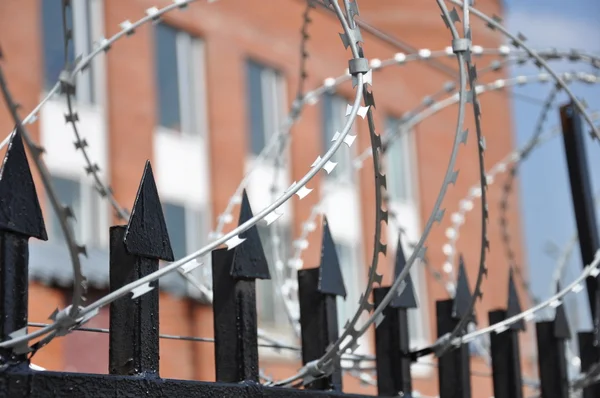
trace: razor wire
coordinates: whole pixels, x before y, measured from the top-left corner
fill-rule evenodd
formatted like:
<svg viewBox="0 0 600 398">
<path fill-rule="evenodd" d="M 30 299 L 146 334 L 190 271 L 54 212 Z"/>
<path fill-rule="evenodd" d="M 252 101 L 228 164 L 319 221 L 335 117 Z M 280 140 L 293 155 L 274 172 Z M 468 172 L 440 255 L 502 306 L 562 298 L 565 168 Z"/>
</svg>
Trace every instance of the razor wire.
<svg viewBox="0 0 600 398">
<path fill-rule="evenodd" d="M 481 13 L 475 13 L 490 24 L 512 39 L 515 44 L 524 48 L 532 57 L 536 59 L 537 63 L 546 69 L 554 79 L 558 85 L 562 86 L 565 91 L 571 98 L 574 104 L 583 115 L 586 120 L 591 127 L 595 135 L 598 136 L 598 130 L 593 124 L 588 114 L 581 104 L 560 78 L 535 52 L 525 45 L 521 39 L 514 36 L 507 32 L 501 25 L 487 17 Z M 406 275 L 412 264 L 411 259 L 409 259 L 405 268 L 395 280 L 388 294 L 380 306 L 376 309 L 366 323 L 367 327 L 374 322 L 376 317 L 380 314 L 382 309 L 388 304 L 385 301 L 387 297 L 390 302 L 394 292 L 400 285 L 403 279 Z M 457 338 L 448 339 L 446 335 L 434 344 L 433 348 L 444 349 L 451 345 L 456 345 Z M 300 374 L 279 383 L 276 385 L 283 385 L 287 382 L 292 382 L 303 376 L 301 370 Z M 464 342 L 465 337 L 461 336 L 457 341 Z M 359 331 L 363 333 L 367 330 L 364 327 Z M 344 327 L 344 332 L 342 338 L 348 329 Z M 464 336 L 472 336 L 474 332 Z M 306 367 L 302 369 L 306 374 Z M 396 293 L 401 294 L 403 289 Z M 327 354 L 323 358 L 327 358 Z M 590 266 L 589 268 L 594 268 Z M 481 275 L 481 266 L 480 273 Z"/>
<path fill-rule="evenodd" d="M 289 194 L 289 197 L 293 196 L 293 194 L 295 194 L 300 191 L 301 191 L 302 188 L 306 188 L 301 184 L 304 182 L 308 182 L 310 179 L 310 177 L 306 179 L 303 178 L 300 182 L 299 184 L 295 185 L 293 183 L 293 187 L 287 193 L 291 192 L 291 194 Z M 331 156 L 335 150 L 339 145 L 336 147 L 335 143 L 330 150 L 327 153 L 323 159 L 321 159 L 321 162 L 315 162 L 321 167 L 325 165 L 326 161 L 324 161 L 325 157 L 329 154 L 331 158 Z M 80 313 L 80 315 L 82 314 L 84 315 L 93 311 L 94 307 L 93 302 L 93 304 L 89 306 L 84 308 Z M 358 103 L 359 102 L 355 101 L 355 105 L 352 108 L 351 116 L 351 120 L 355 116 L 359 109 Z M 357 74 L 356 78 L 358 82 L 357 86 L 358 84 L 357 92 L 361 91 L 362 76 L 361 74 Z M 337 144 L 341 144 L 341 141 L 345 138 L 345 134 L 347 134 L 349 129 L 350 128 L 345 128 L 341 134 L 340 135 L 340 139 Z M 263 218 L 264 217 L 268 215 L 268 211 L 264 211 L 259 214 L 259 215 L 255 217 L 257 219 L 255 222 L 259 219 L 261 214 Z M 145 283 L 138 283 L 137 286 L 132 286 L 137 283 L 135 282 L 129 287 L 134 290 L 138 287 L 143 287 L 141 286 Z M 224 236 L 232 238 L 237 237 L 237 235 L 231 233 L 233 232 L 233 231 L 228 234 Z M 221 243 L 230 243 L 232 242 L 228 242 L 228 239 L 220 238 Z M 132 25 L 127 25 L 124 29 L 124 30 L 133 31 L 133 29 L 130 29 Z M 274 210 L 279 206 L 272 206 L 274 205 L 267 207 L 268 208 L 264 210 L 270 209 Z M 242 226 L 238 227 L 239 231 L 239 232 L 243 232 L 244 229 L 243 229 Z M 556 75 L 552 76 L 558 81 L 561 79 Z M 592 128 L 596 134 L 597 136 L 597 131 L 595 127 L 593 125 Z M 348 34 L 348 30 L 346 26 L 344 26 L 344 30 L 346 31 L 346 34 Z M 394 282 L 395 286 L 397 281 L 401 281 L 402 278 L 398 278 L 398 280 Z M 300 199 L 302 199 L 305 195 L 303 197 L 303 194 L 299 194 Z M 99 305 L 104 305 L 102 304 L 97 304 L 95 308 L 99 308 Z M 531 53 L 530 54 L 531 56 L 535 58 L 535 54 Z M 585 117 L 585 111 L 581 108 L 580 111 L 583 111 Z M 164 275 L 167 272 L 163 272 L 160 276 Z M 77 69 L 77 67 L 76 67 L 73 73 L 74 74 Z M 183 265 L 184 264 L 180 262 L 179 266 Z M 359 98 L 360 94 L 357 94 L 357 98 Z M 352 122 L 348 123 L 346 127 L 351 124 L 351 123 Z M 309 193 L 304 191 L 303 193 L 307 194 Z M 279 203 L 282 203 L 286 200 L 283 200 Z M 170 270 L 175 269 L 175 267 L 171 268 L 170 269 Z M 19 122 L 18 124 L 17 122 L 17 126 L 20 126 Z M 549 71 L 552 75 L 552 71 L 549 70 Z M 245 224 L 250 224 L 250 221 L 247 223 Z M 353 18 L 349 18 L 350 21 Z M 585 119 L 588 119 L 588 123 L 590 120 L 587 118 Z M 422 242 L 425 239 L 421 239 Z M 136 293 L 134 291 L 134 297 Z M 377 309 L 374 314 L 374 316 L 377 311 Z M 233 247 L 228 245 L 230 248 Z M 181 1 L 177 3 L 182 3 Z M 216 243 L 215 247 L 218 245 Z M 186 256 L 188 257 L 192 256 L 191 254 L 190 256 Z M 338 13 L 339 17 L 340 13 Z M 356 58 L 356 54 L 354 54 L 355 56 Z M 352 115 L 353 111 L 354 115 Z M 233 240 L 235 239 L 231 239 L 229 240 Z M 98 301 L 102 301 L 102 299 Z M 4 346 L 2 345 L 0 344 L 0 346 Z M 309 172 L 307 175 L 310 174 Z M 299 186 L 302 185 L 302 187 Z M 137 291 L 140 292 L 140 290 Z M 373 318 L 374 317 L 370 318 L 373 319 Z M 55 88 L 57 87 L 56 85 Z M 464 104 L 463 107 L 464 109 Z M 295 191 L 293 190 L 296 189 Z M 409 262 L 410 264 L 410 259 Z M 150 280 L 152 279 L 147 279 Z M 120 294 L 123 295 L 125 294 Z M 86 311 L 87 308 L 87 312 Z"/>
<path fill-rule="evenodd" d="M 75 123 L 78 119 L 78 115 L 69 107 L 66 119 L 72 125 L 76 138 L 75 147 L 83 152 L 86 174 L 92 174 L 96 185 L 96 189 L 100 195 L 107 198 L 120 219 L 126 219 L 128 214 L 125 208 L 121 207 L 112 195 L 111 189 L 103 184 L 98 174 L 100 170 L 97 163 L 93 163 L 86 152 L 87 142 L 79 137 Z M 307 102 L 311 102 L 325 91 L 317 89 L 305 96 L 302 101 L 295 101 L 285 125 L 260 154 L 259 159 L 263 157 L 267 159 L 271 149 L 279 145 L 278 140 L 286 133 L 297 118 L 301 107 Z M 247 182 L 248 178 L 244 178 L 233 196 L 229 200 L 225 211 L 218 218 L 218 224 L 216 230 L 209 238 L 218 237 L 223 226 L 232 220 L 231 212 L 234 205 L 240 203 L 240 195 Z M 410 61 L 427 60 L 450 54 L 449 47 L 442 51 L 432 52 L 427 49 L 421 49 L 415 54 L 405 55 L 397 52 L 392 62 L 400 65 Z M 593 65 L 596 58 L 592 55 L 570 51 L 559 51 L 555 49 L 544 52 L 540 52 L 541 56 L 547 59 L 559 59 L 568 57 L 572 60 L 584 59 L 590 61 Z M 473 55 L 490 55 L 497 54 L 507 57 L 511 52 L 509 47 L 503 45 L 496 49 L 487 50 L 479 46 L 473 46 Z M 189 268 L 183 267 L 179 271 L 181 275 L 186 277 L 191 284 L 199 289 L 210 300 L 210 287 L 197 281 L 194 276 L 188 273 Z M 381 62 L 374 58 L 371 63 L 373 70 L 377 70 L 390 64 L 390 61 Z M 349 74 L 335 80 L 335 85 L 340 84 L 348 78 Z M 502 65 L 495 61 L 489 68 L 497 71 Z M 451 82 L 447 82 L 443 91 L 447 92 L 455 85 Z M 526 57 L 516 52 L 517 62 L 522 63 Z M 307 38 L 304 25 L 302 30 L 303 42 Z M 435 96 L 422 100 L 425 104 L 431 102 Z M 326 80 L 324 86 L 331 86 L 331 79 Z M 192 264 L 188 266 L 193 269 L 198 264 Z M 252 172 L 252 168 L 246 173 L 246 177 Z M 7 138 L 2 144 L 8 143 Z M 305 24 L 308 22 L 305 14 Z M 301 78 L 305 75 L 301 72 Z"/>
<path fill-rule="evenodd" d="M 459 70 L 459 106 L 457 118 L 457 125 L 454 137 L 454 141 L 447 169 L 438 196 L 420 239 L 408 260 L 404 268 L 397 277 L 379 306 L 367 308 L 363 303 L 369 303 L 360 299 L 359 307 L 352 319 L 344 327 L 341 336 L 327 349 L 325 354 L 319 359 L 308 363 L 295 375 L 273 385 L 284 386 L 301 379 L 304 384 L 314 379 L 325 375 L 324 366 L 331 368 L 334 359 L 338 357 L 349 348 L 351 352 L 358 348 L 358 338 L 363 335 L 373 322 L 379 324 L 383 318 L 382 311 L 392 300 L 394 294 L 400 294 L 406 284 L 404 280 L 417 258 L 423 258 L 425 253 L 424 243 L 435 221 L 440 222 L 444 211 L 440 210 L 442 201 L 449 184 L 454 183 L 458 174 L 453 170 L 457 155 L 459 143 L 465 143 L 466 137 L 462 130 L 466 100 L 466 80 L 463 55 L 461 51 L 453 46 L 455 51 Z M 355 326 L 359 317 L 365 311 L 374 310 L 365 323 L 357 330 Z M 369 271 L 369 280 L 363 297 L 367 297 L 373 287 L 374 281 L 370 278 L 373 274 L 377 275 L 377 271 L 372 268 Z M 378 255 L 377 248 L 378 242 L 376 241 L 374 250 L 374 258 Z M 373 151 L 374 160 L 379 154 Z M 402 282 L 402 289 L 395 293 Z M 379 275 L 379 284 L 382 279 Z M 377 162 L 376 169 L 377 174 Z"/>
<path fill-rule="evenodd" d="M 481 124 L 481 110 L 477 95 L 476 85 L 477 79 L 477 68 L 472 64 L 470 49 L 472 41 L 472 35 L 469 18 L 468 0 L 463 0 L 463 32 L 464 38 L 461 38 L 454 26 L 454 22 L 461 22 L 455 10 L 450 14 L 442 0 L 437 0 L 443 15 L 444 20 L 452 33 L 454 46 L 463 48 L 465 66 L 468 72 L 468 78 L 470 90 L 465 93 L 469 95 L 468 101 L 472 104 L 476 130 L 480 182 L 481 196 L 481 225 L 479 265 L 474 290 L 466 311 L 453 330 L 447 337 L 443 335 L 443 339 L 451 339 L 466 332 L 466 325 L 470 323 L 477 299 L 482 299 L 483 295 L 481 288 L 484 275 L 487 276 L 487 269 L 485 264 L 486 256 L 486 250 L 489 250 L 489 241 L 487 235 L 488 214 L 487 187 L 484 162 L 485 140 L 482 135 Z M 437 357 L 441 355 L 451 346 L 447 345 L 441 347 L 436 353 Z"/>
<path fill-rule="evenodd" d="M 96 314 L 99 308 L 129 293 L 133 293 L 133 297 L 137 297 L 152 290 L 148 283 L 168 273 L 173 271 L 190 260 L 202 256 L 222 244 L 226 245 L 228 249 L 232 249 L 243 241 L 238 235 L 253 226 L 259 221 L 269 216 L 268 220 L 275 221 L 281 214 L 273 212 L 294 195 L 298 195 L 300 200 L 307 196 L 311 191 L 306 185 L 329 161 L 329 160 L 344 141 L 357 115 L 365 116 L 368 108 L 360 106 L 360 98 L 363 93 L 364 72 L 356 72 L 356 97 L 353 104 L 348 106 L 347 114 L 348 120 L 339 135 L 339 140 L 335 142 L 322 158 L 314 163 L 310 171 L 303 176 L 298 182 L 294 182 L 287 191 L 274 202 L 249 220 L 196 252 L 185 257 L 145 277 L 131 283 L 119 289 L 80 309 L 77 313 L 77 317 L 65 315 L 65 310 L 60 311 L 55 322 L 49 326 L 32 333 L 26 334 L 1 342 L 0 346 L 7 347 L 13 347 L 24 344 L 31 339 L 45 335 L 49 333 L 55 334 L 62 332 L 79 324 Z M 336 12 L 347 37 L 354 37 L 338 5 Z M 123 25 L 122 35 L 133 30 L 133 25 L 129 23 Z M 356 46 L 350 43 L 353 59 L 360 58 Z M 85 62 L 89 62 L 89 55 L 72 70 L 74 75 Z"/>
<path fill-rule="evenodd" d="M 453 95 L 438 101 L 436 101 L 423 108 L 420 112 L 416 110 L 407 112 L 402 125 L 402 130 L 401 134 L 405 134 L 413 128 L 419 123 L 452 105 L 458 103 L 458 95 Z M 504 89 L 516 85 L 523 85 L 537 82 L 544 83 L 548 80 L 548 75 L 544 73 L 536 75 L 520 75 L 513 78 L 503 79 L 498 79 L 490 83 L 479 85 L 476 90 L 479 94 Z M 295 254 L 290 263 L 297 267 L 301 267 L 302 263 L 298 262 L 300 253 L 306 248 L 305 242 L 309 232 L 315 230 L 314 221 L 320 210 L 320 204 L 316 204 L 313 208 L 310 215 L 303 224 L 302 235 L 294 242 Z M 570 73 L 564 73 L 563 77 L 568 77 L 568 81 L 579 80 L 588 83 L 595 83 L 599 80 L 595 75 L 583 73 L 574 74 Z M 458 224 L 464 223 L 464 213 L 472 208 L 461 201 L 460 213 L 451 213 L 451 219 Z M 354 162 L 354 168 L 361 168 L 365 157 L 359 155 Z M 494 175 L 507 166 L 502 163 L 491 169 Z M 479 193 L 477 186 L 470 189 L 471 196 L 478 197 Z M 515 161 L 519 159 L 512 153 L 507 160 Z M 448 267 L 445 265 L 444 272 L 449 273 Z M 488 177 L 488 183 L 491 183 L 493 177 Z M 422 103 L 427 102 L 424 99 Z M 384 137 L 392 135 L 390 134 L 384 136 Z M 395 130 L 387 130 L 390 132 Z M 391 138 L 388 143 L 394 138 Z"/>
</svg>

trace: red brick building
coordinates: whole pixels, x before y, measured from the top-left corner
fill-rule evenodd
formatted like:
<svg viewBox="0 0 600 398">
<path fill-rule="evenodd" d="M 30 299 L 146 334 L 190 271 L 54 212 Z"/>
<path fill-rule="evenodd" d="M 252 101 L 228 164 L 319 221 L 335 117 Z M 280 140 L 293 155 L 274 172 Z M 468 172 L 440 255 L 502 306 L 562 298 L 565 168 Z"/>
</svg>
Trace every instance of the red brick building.
<svg viewBox="0 0 600 398">
<path fill-rule="evenodd" d="M 103 181 L 111 186 L 120 205 L 131 209 L 146 159 L 151 159 L 176 259 L 208 243 L 208 235 L 247 170 L 256 167 L 248 191 L 255 213 L 270 202 L 269 190 L 276 166 L 255 159 L 288 111 L 298 84 L 303 0 L 222 0 L 212 3 L 201 1 L 166 15 L 160 24 L 146 25 L 114 44 L 108 52 L 97 57 L 89 70 L 77 80 L 77 107 L 80 133 L 88 140 L 91 159 L 99 164 Z M 330 176 L 320 175 L 308 185 L 315 190 L 303 201 L 292 198 L 280 223 L 284 259 L 292 251 L 291 240 L 297 238 L 314 205 L 321 200 L 337 244 L 349 298 L 340 307 L 340 320 L 352 314 L 364 285 L 371 256 L 374 221 L 373 166 L 369 158 L 359 170 L 352 167 L 352 158 L 370 146 L 366 122 L 359 118 L 353 127 L 359 136 L 352 152 L 344 146 L 336 156 L 339 166 Z M 76 209 L 76 239 L 88 247 L 89 256 L 82 268 L 90 283 L 89 301 L 105 294 L 108 284 L 108 226 L 117 221 L 110 206 L 96 194 L 81 155 L 73 149 L 72 127 L 64 123 L 65 99 L 57 95 L 42 109 L 38 121 L 28 129 L 46 149 L 45 158 L 62 201 Z M 31 110 L 54 84 L 63 65 L 60 0 L 6 0 L 0 3 L 0 33 L 5 69 L 13 95 L 26 111 Z M 446 168 L 456 121 L 455 106 L 428 118 L 390 150 L 396 155 L 386 162 L 392 206 L 398 212 L 410 240 L 416 240 L 432 208 Z M 279 169 L 278 187 L 284 189 L 306 173 L 317 156 L 325 152 L 354 92 L 349 82 L 306 107 L 293 129 L 286 163 Z M 50 241 L 31 243 L 30 322 L 44 322 L 53 309 L 70 304 L 71 267 L 59 228 L 46 200 L 42 200 Z M 359 1 L 361 19 L 418 49 L 442 50 L 452 42 L 435 1 Z M 374 72 L 372 85 L 377 107 L 374 113 L 378 132 L 441 88 L 450 77 L 424 61 Z M 123 21 L 139 19 L 149 7 L 164 7 L 168 1 L 73 0 L 74 53 L 88 53 L 95 42 L 118 32 Z M 161 333 L 178 335 L 212 337 L 212 308 L 176 273 L 161 280 Z M 108 335 L 77 331 L 54 341 L 34 357 L 35 364 L 53 370 L 107 373 Z M 334 15 L 318 7 L 311 12 L 307 89 L 319 87 L 326 78 L 344 74 L 349 56 L 337 34 L 342 30 Z M 213 344 L 161 339 L 161 377 L 203 380 L 214 380 Z M 513 148 L 508 95 L 499 91 L 482 96 L 483 130 L 487 141 L 486 164 L 489 168 Z M 447 298 L 447 292 L 421 266 L 412 272 L 421 308 L 412 311 L 412 344 L 418 348 L 435 339 L 435 300 Z M 505 305 L 508 273 L 501 248 L 500 232 L 491 222 L 489 236 L 491 243 L 484 299 L 477 307 L 480 325 L 487 325 L 487 310 Z M 269 281 L 258 283 L 260 327 L 285 341 L 296 342 Z M 456 187 L 451 187 L 444 202 L 449 214 L 479 177 L 473 128 L 467 147 L 461 147 L 457 167 L 461 170 Z M 301 366 L 297 356 L 261 348 L 259 357 L 266 373 L 278 378 L 290 375 Z M 474 282 L 479 246 L 480 222 L 477 215 L 463 224 L 459 243 Z M 437 392 L 437 373 L 432 358 L 413 366 L 414 388 L 429 396 Z M 438 270 L 446 259 L 442 250 L 449 221 L 447 216 L 427 239 L 429 262 Z M 400 50 L 363 30 L 365 54 L 370 59 L 390 59 Z M 504 40 L 473 17 L 474 43 L 485 47 L 498 47 Z M 318 266 L 320 234 L 320 227 L 308 236 L 309 247 L 301 256 L 305 267 Z M 386 232 L 390 249 L 381 266 L 389 283 L 398 233 L 390 227 Z M 521 258 L 518 206 L 511 206 L 508 214 L 517 257 Z M 491 377 L 472 376 L 475 397 L 491 397 Z M 487 14 L 502 14 L 500 0 L 490 0 L 476 5 Z M 347 374 L 345 391 L 375 392 Z M 88 325 L 108 328 L 108 309 L 104 309 Z M 500 200 L 500 188 L 490 187 L 489 208 L 494 212 Z M 1 108 L 0 127 L 7 133 L 13 127 L 5 106 Z M 361 352 L 373 352 L 372 333 L 362 340 Z M 481 359 L 474 357 L 472 371 L 489 371 Z M 449 57 L 437 61 L 456 71 L 456 59 Z M 34 173 L 39 192 L 42 186 Z M 225 232 L 236 224 L 227 223 Z"/>
</svg>

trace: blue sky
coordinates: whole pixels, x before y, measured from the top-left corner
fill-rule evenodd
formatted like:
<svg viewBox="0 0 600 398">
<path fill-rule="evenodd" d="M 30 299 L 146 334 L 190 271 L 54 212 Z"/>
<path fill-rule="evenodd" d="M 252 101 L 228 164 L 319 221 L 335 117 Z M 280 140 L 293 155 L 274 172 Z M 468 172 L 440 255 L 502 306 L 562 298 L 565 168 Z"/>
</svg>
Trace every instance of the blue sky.
<svg viewBox="0 0 600 398">
<path fill-rule="evenodd" d="M 561 137 L 557 137 L 542 148 L 533 153 L 520 169 L 521 206 L 527 262 L 534 293 L 543 298 L 549 296 L 551 276 L 556 261 L 543 250 L 548 242 L 553 242 L 562 249 L 576 230 L 570 196 L 567 172 Z M 600 14 L 600 3 L 596 0 L 505 0 L 505 23 L 511 32 L 521 32 L 528 38 L 527 43 L 537 49 L 555 47 L 559 49 L 575 48 L 600 54 L 600 25 L 597 21 Z M 513 109 L 516 139 L 520 147 L 532 133 L 542 106 L 514 98 Z M 587 141 L 588 158 L 595 193 L 600 194 L 600 160 L 598 142 Z M 572 86 L 576 95 L 585 99 L 591 110 L 600 110 L 599 88 L 578 83 Z M 572 316 L 571 322 L 586 328 L 590 326 L 587 296 L 582 292 L 577 300 L 571 299 L 571 305 L 579 304 L 579 320 Z M 537 84 L 515 89 L 514 92 L 541 99 L 545 99 L 552 88 L 552 84 L 543 85 Z M 563 280 L 570 281 L 582 271 L 578 246 L 574 252 Z M 591 66 L 584 63 L 555 62 L 551 63 L 561 72 L 573 71 L 592 72 Z M 536 73 L 536 66 L 511 67 L 511 75 Z M 559 125 L 558 108 L 552 110 L 546 124 L 546 130 Z M 564 104 L 567 100 L 567 96 L 561 94 L 555 104 Z M 600 212 L 597 207 L 597 217 Z"/>
</svg>

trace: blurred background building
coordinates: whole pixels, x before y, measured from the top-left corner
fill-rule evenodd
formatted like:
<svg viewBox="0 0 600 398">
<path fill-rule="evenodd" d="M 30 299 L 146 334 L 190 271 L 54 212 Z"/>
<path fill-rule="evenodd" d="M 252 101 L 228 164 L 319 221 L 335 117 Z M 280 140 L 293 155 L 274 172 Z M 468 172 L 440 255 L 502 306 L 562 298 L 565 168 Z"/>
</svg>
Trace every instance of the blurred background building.
<svg viewBox="0 0 600 398">
<path fill-rule="evenodd" d="M 78 77 L 75 107 L 79 115 L 78 132 L 88 141 L 90 158 L 99 165 L 102 180 L 111 187 L 118 202 L 127 209 L 132 207 L 146 158 L 152 162 L 176 259 L 204 246 L 245 172 L 253 168 L 248 193 L 255 213 L 271 202 L 271 184 L 281 191 L 306 173 L 317 156 L 329 149 L 333 133 L 344 125 L 346 105 L 353 100 L 354 90 L 349 82 L 308 103 L 291 131 L 290 144 L 278 161 L 256 158 L 285 119 L 299 86 L 302 15 L 306 6 L 305 0 L 223 0 L 208 4 L 201 0 L 184 9 L 171 12 L 158 24 L 146 25 L 120 40 Z M 348 296 L 339 306 L 340 329 L 356 309 L 372 256 L 374 217 L 373 165 L 370 158 L 358 169 L 353 166 L 353 158 L 370 146 L 366 120 L 356 119 L 357 144 L 350 150 L 344 145 L 336 156 L 338 166 L 331 175 L 320 174 L 307 185 L 315 191 L 302 201 L 290 200 L 278 225 L 282 262 L 288 260 L 313 207 L 320 201 L 336 242 Z M 89 301 L 106 294 L 108 286 L 108 227 L 117 221 L 112 208 L 96 191 L 80 151 L 75 151 L 72 127 L 65 122 L 66 100 L 57 95 L 44 106 L 37 122 L 28 128 L 46 150 L 45 157 L 61 200 L 75 209 L 77 240 L 89 250 L 82 269 L 89 282 Z M 405 231 L 402 242 L 407 258 L 433 207 L 448 161 L 456 124 L 456 106 L 435 114 L 393 143 L 385 160 L 390 204 Z M 12 92 L 24 111 L 30 111 L 56 82 L 64 64 L 61 1 L 57 0 L 3 1 L 0 5 L 0 33 L 5 69 Z M 362 32 L 366 58 L 385 60 L 400 52 L 445 50 L 452 40 L 434 1 L 383 0 L 359 2 L 360 18 L 390 36 Z M 454 55 L 429 62 L 419 61 L 374 71 L 375 120 L 380 134 L 458 75 Z M 70 304 L 72 272 L 62 233 L 48 202 L 43 202 L 49 242 L 31 242 L 30 322 L 43 322 L 55 308 Z M 99 39 L 118 33 L 122 21 L 139 19 L 150 6 L 165 7 L 166 1 L 73 0 L 73 13 L 66 16 L 74 33 L 74 43 L 68 54 L 88 54 Z M 213 337 L 211 305 L 178 274 L 161 279 L 160 325 L 162 333 L 183 336 Z M 310 12 L 306 90 L 321 86 L 326 79 L 344 74 L 349 56 L 338 35 L 342 30 L 334 14 L 318 7 Z M 108 366 L 108 334 L 76 332 L 54 341 L 33 357 L 33 363 L 51 370 L 106 373 Z M 442 250 L 450 217 L 478 178 L 476 139 L 469 108 L 466 126 L 471 128 L 467 145 L 461 146 L 457 167 L 460 171 L 456 185 L 450 188 L 444 202 L 446 215 L 427 240 L 429 267 L 441 271 L 447 256 Z M 161 377 L 214 380 L 213 343 L 162 339 L 161 344 Z M 449 297 L 446 289 L 422 263 L 411 271 L 420 307 L 411 311 L 411 343 L 416 349 L 436 340 L 435 300 Z M 509 95 L 499 90 L 481 97 L 483 129 L 487 144 L 485 160 L 488 169 L 512 150 L 513 144 Z M 509 269 L 503 255 L 499 229 L 493 225 L 488 236 L 491 243 L 484 299 L 476 306 L 480 325 L 486 325 L 488 309 L 505 306 Z M 298 343 L 271 281 L 258 282 L 259 326 L 283 342 Z M 481 239 L 480 203 L 474 202 L 473 216 L 462 226 L 458 248 L 464 255 L 473 288 Z M 260 362 L 266 374 L 282 379 L 302 366 L 297 353 L 260 348 Z M 426 395 L 434 395 L 438 385 L 434 359 L 425 358 L 413 366 L 415 389 Z M 319 266 L 321 218 L 309 236 L 301 257 L 303 267 Z M 386 282 L 390 283 L 398 237 L 398 225 L 392 224 L 385 230 L 389 256 L 379 258 Z M 473 17 L 474 44 L 495 49 L 503 44 L 503 39 Z M 508 208 L 509 227 L 517 260 L 522 257 L 518 205 Z M 491 377 L 473 376 L 474 397 L 491 397 Z M 500 0 L 489 0 L 476 5 L 487 14 L 503 15 Z M 259 227 L 270 267 L 276 266 L 267 228 Z M 347 374 L 344 387 L 348 391 L 376 391 Z M 108 308 L 104 308 L 87 326 L 108 328 Z M 374 352 L 373 332 L 363 337 L 359 353 Z M 5 106 L 1 108 L 0 127 L 8 133 L 13 126 Z M 498 208 L 501 190 L 495 186 L 490 189 L 489 208 Z M 473 349 L 473 374 L 489 370 Z M 529 336 L 524 336 L 525 371 L 530 370 Z M 481 77 L 482 82 L 505 77 L 503 70 Z M 237 224 L 238 205 L 225 228 L 225 232 Z M 492 59 L 481 58 L 476 64 L 487 65 Z M 519 289 L 523 305 L 527 302 L 525 293 Z M 206 277 L 200 268 L 195 276 Z"/>
</svg>

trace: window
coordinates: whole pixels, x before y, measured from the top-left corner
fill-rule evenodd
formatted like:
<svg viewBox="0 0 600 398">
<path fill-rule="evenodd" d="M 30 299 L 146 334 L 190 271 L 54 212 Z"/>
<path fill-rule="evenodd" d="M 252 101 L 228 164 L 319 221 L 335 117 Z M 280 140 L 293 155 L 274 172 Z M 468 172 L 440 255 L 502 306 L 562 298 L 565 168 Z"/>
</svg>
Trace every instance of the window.
<svg viewBox="0 0 600 398">
<path fill-rule="evenodd" d="M 81 221 L 83 213 L 82 210 L 81 185 L 78 181 L 59 177 L 52 177 L 51 183 L 61 205 L 70 207 L 75 218 L 74 226 L 75 238 L 80 242 L 82 238 L 82 225 Z M 48 200 L 48 208 L 51 212 L 51 217 L 50 227 L 48 233 L 54 239 L 64 240 L 64 235 L 58 218 L 51 204 L 50 200 Z"/>
<path fill-rule="evenodd" d="M 101 200 L 95 190 L 90 185 L 82 183 L 77 179 L 68 178 L 57 176 L 51 176 L 51 183 L 61 205 L 70 207 L 75 218 L 71 223 L 77 243 L 99 247 L 106 241 L 102 239 L 100 234 L 106 235 L 106 226 L 102 219 L 104 213 L 101 210 L 99 201 Z M 58 218 L 48 197 L 47 202 L 47 208 L 49 211 L 49 223 L 47 224 L 49 237 L 53 240 L 64 241 L 64 235 Z"/>
<path fill-rule="evenodd" d="M 202 227 L 203 220 L 201 212 L 187 208 L 183 205 L 165 202 L 163 204 L 163 211 L 171 245 L 175 260 L 179 260 L 193 251 L 202 247 L 203 241 L 205 234 Z M 201 261 L 204 262 L 211 256 L 207 256 Z M 203 267 L 207 267 L 206 263 Z"/>
<path fill-rule="evenodd" d="M 159 125 L 171 131 L 193 135 L 204 135 L 207 128 L 206 102 L 205 97 L 204 44 L 201 40 L 163 23 L 155 25 L 155 75 L 157 91 L 156 96 L 156 112 Z"/>
<path fill-rule="evenodd" d="M 278 287 L 274 284 L 272 280 L 257 280 L 257 303 L 259 320 L 266 326 L 276 326 L 279 330 L 283 331 L 291 328 L 286 313 L 285 305 L 276 290 Z M 279 243 L 279 254 L 282 264 L 286 264 L 287 260 L 290 256 L 291 240 L 291 235 L 290 228 L 281 223 L 268 226 L 262 225 L 257 225 L 257 227 L 263 248 L 269 267 L 270 272 L 272 276 L 278 271 L 275 262 L 275 257 L 273 241 L 273 232 L 275 231 L 281 240 Z M 284 276 L 289 278 L 289 275 Z"/>
<path fill-rule="evenodd" d="M 323 125 L 322 124 L 323 131 L 322 135 L 323 141 L 323 151 L 327 151 L 333 144 L 332 140 L 337 131 L 341 133 L 346 121 L 346 109 L 348 104 L 346 99 L 338 95 L 332 94 L 324 94 L 322 101 L 322 109 L 323 115 L 322 119 Z M 353 182 L 354 171 L 352 161 L 353 151 L 345 145 L 342 145 L 336 152 L 330 161 L 338 164 L 328 176 L 330 179 L 334 179 L 343 182 Z M 352 129 L 349 134 L 355 134 Z"/>
<path fill-rule="evenodd" d="M 281 77 L 277 71 L 262 65 L 249 59 L 246 64 L 247 91 L 248 117 L 249 122 L 250 144 L 251 153 L 256 156 L 264 149 L 272 135 L 277 133 L 283 120 L 283 113 L 285 109 L 285 86 Z"/>
<path fill-rule="evenodd" d="M 42 37 L 44 68 L 44 90 L 49 91 L 56 83 L 65 64 L 62 6 L 62 1 L 46 1 L 41 1 L 42 19 Z M 66 8 L 66 15 L 67 27 L 73 30 L 73 39 L 69 43 L 67 54 L 67 60 L 69 64 L 73 63 L 76 55 L 87 54 L 92 50 L 92 28 L 91 7 L 97 0 L 71 1 L 71 6 Z M 96 98 L 93 81 L 94 77 L 94 67 L 93 62 L 87 69 L 78 75 L 76 85 L 77 89 L 75 97 L 79 101 L 91 104 L 96 103 Z"/>
<path fill-rule="evenodd" d="M 398 131 L 398 119 L 389 117 L 387 120 L 387 130 L 393 133 L 392 137 L 394 137 L 386 152 L 387 172 L 387 188 L 391 200 L 403 202 L 412 201 L 411 179 L 410 175 L 411 169 L 411 157 L 410 159 L 411 147 L 410 134 L 405 131 Z"/>
</svg>

